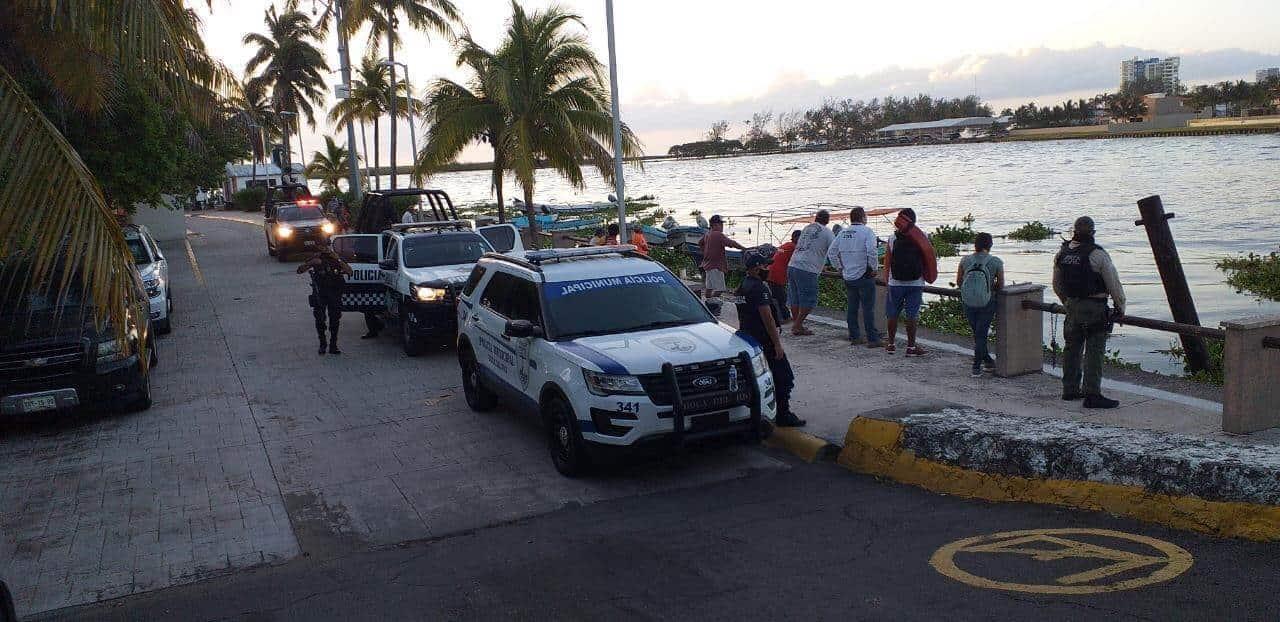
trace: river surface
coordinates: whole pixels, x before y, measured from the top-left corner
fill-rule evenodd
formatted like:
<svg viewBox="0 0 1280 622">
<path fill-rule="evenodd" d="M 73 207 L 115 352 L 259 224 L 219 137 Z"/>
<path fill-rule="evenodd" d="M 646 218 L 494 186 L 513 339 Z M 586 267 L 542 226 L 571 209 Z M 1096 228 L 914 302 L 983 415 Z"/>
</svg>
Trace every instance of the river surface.
<svg viewBox="0 0 1280 622">
<path fill-rule="evenodd" d="M 1214 265 L 1218 258 L 1242 253 L 1275 251 L 1280 243 L 1280 135 L 1267 135 L 995 143 L 907 147 L 698 160 L 655 161 L 626 171 L 628 196 L 651 194 L 683 223 L 692 224 L 691 210 L 733 217 L 733 235 L 742 242 L 764 242 L 787 234 L 787 227 L 763 228 L 749 214 L 822 202 L 916 209 L 920 226 L 927 231 L 973 214 L 975 230 L 1001 235 L 1029 221 L 1040 220 L 1056 230 L 1068 230 L 1077 215 L 1091 215 L 1097 222 L 1097 241 L 1110 252 L 1125 283 L 1129 314 L 1171 320 L 1171 315 L 1143 228 L 1133 225 L 1138 216 L 1136 201 L 1153 193 L 1162 196 L 1166 211 L 1177 213 L 1171 225 L 1203 325 L 1216 326 L 1223 319 L 1262 313 L 1280 313 L 1280 303 L 1260 301 L 1250 294 L 1234 292 Z M 1004 258 L 1008 281 L 1049 284 L 1053 257 L 1060 243 L 1057 239 L 1028 243 L 997 239 L 994 252 Z M 1120 326 L 1108 347 L 1153 372 L 1180 373 L 1181 365 L 1162 353 L 1175 340 L 1171 334 Z M 585 191 L 577 191 L 550 170 L 537 172 L 536 203 L 577 203 L 603 200 L 612 189 L 598 175 L 589 174 Z M 491 201 L 488 172 L 445 173 L 431 179 L 428 185 L 445 189 L 459 203 Z M 943 259 L 941 286 L 953 279 L 957 258 Z M 891 222 L 881 217 L 870 223 L 882 238 L 892 233 Z M 507 196 L 518 196 L 518 189 L 508 180 Z M 1053 328 L 1046 314 L 1045 342 Z"/>
</svg>

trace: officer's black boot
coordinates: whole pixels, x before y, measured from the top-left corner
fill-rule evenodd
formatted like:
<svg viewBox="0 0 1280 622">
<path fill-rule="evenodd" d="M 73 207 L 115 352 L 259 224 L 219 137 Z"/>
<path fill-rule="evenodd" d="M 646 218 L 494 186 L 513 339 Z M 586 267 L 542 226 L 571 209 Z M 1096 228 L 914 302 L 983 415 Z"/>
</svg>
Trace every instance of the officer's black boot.
<svg viewBox="0 0 1280 622">
<path fill-rule="evenodd" d="M 319 337 L 319 347 L 318 354 L 322 355 L 326 354 L 327 346 L 323 333 Z"/>
<path fill-rule="evenodd" d="M 330 354 L 338 355 L 342 353 L 338 346 L 337 341 L 337 332 L 331 332 L 329 341 L 328 348 Z"/>
</svg>

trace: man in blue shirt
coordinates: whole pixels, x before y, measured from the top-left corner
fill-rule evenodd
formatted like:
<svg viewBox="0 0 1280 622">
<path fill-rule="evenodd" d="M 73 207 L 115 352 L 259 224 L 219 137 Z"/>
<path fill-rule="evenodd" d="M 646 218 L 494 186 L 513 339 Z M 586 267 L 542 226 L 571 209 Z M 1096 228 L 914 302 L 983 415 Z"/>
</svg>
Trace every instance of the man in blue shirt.
<svg viewBox="0 0 1280 622">
<path fill-rule="evenodd" d="M 870 348 L 878 348 L 883 345 L 876 330 L 874 313 L 876 294 L 877 239 L 876 235 L 866 224 L 866 214 L 863 207 L 854 207 L 850 213 L 850 226 L 841 230 L 832 242 L 827 255 L 828 262 L 840 271 L 846 287 L 847 301 L 847 323 L 850 342 L 854 345 L 866 344 Z M 862 316 L 862 326 L 858 322 L 859 310 Z M 867 337 L 861 337 L 864 329 Z"/>
</svg>

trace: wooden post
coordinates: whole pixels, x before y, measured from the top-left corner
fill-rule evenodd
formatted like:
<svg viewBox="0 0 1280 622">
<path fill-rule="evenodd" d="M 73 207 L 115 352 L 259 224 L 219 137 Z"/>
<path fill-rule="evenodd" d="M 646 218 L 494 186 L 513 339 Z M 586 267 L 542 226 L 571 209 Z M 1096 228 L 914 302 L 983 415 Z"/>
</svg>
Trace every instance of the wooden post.
<svg viewBox="0 0 1280 622">
<path fill-rule="evenodd" d="M 1197 312 L 1168 222 L 1175 214 L 1165 212 L 1160 197 L 1155 195 L 1137 201 L 1141 217 L 1134 224 L 1144 226 L 1171 310 L 1174 321 L 1182 324 L 1200 325 Z M 1183 334 L 1180 338 L 1186 353 L 1189 368 L 1192 372 L 1205 371 L 1209 368 L 1208 351 L 1202 338 Z"/>
</svg>

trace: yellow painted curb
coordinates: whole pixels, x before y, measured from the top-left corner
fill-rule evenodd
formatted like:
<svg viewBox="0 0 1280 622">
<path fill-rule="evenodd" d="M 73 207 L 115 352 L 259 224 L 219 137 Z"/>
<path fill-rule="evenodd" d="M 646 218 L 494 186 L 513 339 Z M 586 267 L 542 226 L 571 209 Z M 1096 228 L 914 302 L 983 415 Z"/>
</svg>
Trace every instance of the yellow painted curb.
<svg viewBox="0 0 1280 622">
<path fill-rule="evenodd" d="M 1038 503 L 1101 511 L 1173 527 L 1229 537 L 1238 537 L 1254 540 L 1280 540 L 1280 507 L 1237 502 L 1209 501 L 1193 497 L 1151 493 L 1138 486 L 1071 480 L 1037 479 L 980 472 L 921 458 L 901 446 L 903 426 L 895 421 L 857 417 L 852 421 L 837 463 L 853 471 L 880 476 L 945 494 L 996 501 L 1012 501 Z"/>
<path fill-rule="evenodd" d="M 817 461 L 830 461 L 839 450 L 838 447 L 821 438 L 805 433 L 793 428 L 776 428 L 765 442 L 766 447 L 782 449 L 810 463 Z"/>
</svg>

